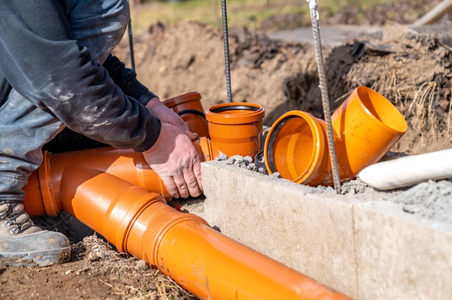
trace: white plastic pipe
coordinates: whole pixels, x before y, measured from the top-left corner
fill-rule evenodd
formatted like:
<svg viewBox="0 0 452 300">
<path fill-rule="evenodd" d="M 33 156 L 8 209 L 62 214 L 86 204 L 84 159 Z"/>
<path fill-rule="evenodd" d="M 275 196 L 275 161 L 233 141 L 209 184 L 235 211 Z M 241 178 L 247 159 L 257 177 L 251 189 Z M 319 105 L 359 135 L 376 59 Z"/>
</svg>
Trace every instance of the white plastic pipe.
<svg viewBox="0 0 452 300">
<path fill-rule="evenodd" d="M 452 177 L 452 149 L 439 151 L 420 155 L 403 157 L 395 160 L 378 163 L 370 166 L 362 170 L 357 176 L 370 186 L 382 190 L 388 190 L 415 184 L 432 179 L 433 180 L 438 180 Z"/>
</svg>

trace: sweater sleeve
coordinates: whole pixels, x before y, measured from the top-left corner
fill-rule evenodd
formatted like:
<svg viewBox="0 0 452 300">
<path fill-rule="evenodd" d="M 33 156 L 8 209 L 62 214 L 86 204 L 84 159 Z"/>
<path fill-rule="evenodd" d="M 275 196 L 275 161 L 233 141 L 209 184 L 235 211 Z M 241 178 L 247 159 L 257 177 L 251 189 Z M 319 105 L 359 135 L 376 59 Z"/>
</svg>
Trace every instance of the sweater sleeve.
<svg viewBox="0 0 452 300">
<path fill-rule="evenodd" d="M 71 37 L 65 14 L 64 1 L 52 0 L 29 1 L 15 0 L 0 1 L 0 70 L 11 86 L 27 99 L 42 109 L 53 114 L 71 129 L 91 138 L 118 148 L 131 148 L 137 151 L 144 151 L 152 147 L 159 135 L 161 126 L 159 119 L 151 115 L 144 106 L 132 97 L 128 98 L 114 82 L 104 67 L 93 62 L 87 49 L 82 47 Z"/>
<path fill-rule="evenodd" d="M 145 86 L 138 81 L 136 72 L 132 69 L 126 68 L 124 63 L 120 61 L 117 57 L 110 54 L 106 60 L 103 65 L 106 69 L 113 80 L 121 89 L 125 94 L 132 97 L 145 106 L 152 98 L 159 98 Z"/>
</svg>

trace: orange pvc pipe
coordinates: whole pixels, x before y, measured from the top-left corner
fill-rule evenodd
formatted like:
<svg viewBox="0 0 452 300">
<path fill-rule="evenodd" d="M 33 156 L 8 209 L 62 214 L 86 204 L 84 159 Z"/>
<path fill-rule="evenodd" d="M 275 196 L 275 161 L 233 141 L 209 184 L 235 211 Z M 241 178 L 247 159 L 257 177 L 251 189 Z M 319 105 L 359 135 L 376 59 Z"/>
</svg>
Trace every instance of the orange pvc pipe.
<svg viewBox="0 0 452 300">
<path fill-rule="evenodd" d="M 391 148 L 407 130 L 407 124 L 403 117 L 389 101 L 375 91 L 365 87 L 358 87 L 336 111 L 332 116 L 332 124 L 337 155 L 339 174 L 341 181 L 353 179 L 364 168 L 379 161 Z M 299 111 L 292 111 L 281 116 L 272 126 L 267 136 L 264 147 L 264 156 L 267 169 L 269 173 L 279 172 L 283 178 L 296 182 L 314 186 L 321 185 L 332 185 L 333 183 L 326 133 L 325 122 L 307 113 Z"/>
<path fill-rule="evenodd" d="M 184 94 L 167 100 L 163 102 L 167 107 L 171 109 L 176 113 L 180 115 L 187 125 L 190 131 L 197 133 L 199 137 L 209 137 L 208 125 L 206 119 L 200 115 L 204 115 L 204 112 L 201 101 L 201 95 L 195 91 L 190 93 Z M 190 111 L 192 110 L 199 112 L 198 114 Z"/>
<path fill-rule="evenodd" d="M 209 227 L 205 221 L 197 216 L 177 211 L 166 205 L 165 199 L 154 193 L 149 192 L 115 176 L 85 167 L 69 166 L 62 175 L 59 197 L 63 208 L 88 226 L 101 234 L 121 252 L 126 252 L 144 260 L 164 273 L 201 299 L 350 299 L 325 287 L 313 280 L 261 254 L 230 239 Z"/>
<path fill-rule="evenodd" d="M 217 157 L 222 153 L 230 157 L 234 155 L 249 156 L 253 157 L 260 151 L 262 131 L 263 131 L 262 121 L 265 115 L 264 108 L 258 104 L 246 103 L 225 103 L 210 107 L 206 113 L 206 118 L 208 122 L 211 144 L 213 158 Z"/>
<path fill-rule="evenodd" d="M 116 149 L 109 147 L 54 154 L 45 151 L 43 162 L 37 171 L 33 172 L 25 189 L 24 205 L 27 212 L 31 217 L 46 215 L 55 217 L 62 209 L 58 197 L 61 177 L 65 169 L 75 164 L 82 167 L 87 167 L 114 175 L 151 192 L 162 194 L 167 200 L 171 199 L 162 181 L 146 162 L 141 154 L 128 149 Z M 199 127 L 197 132 L 201 136 L 200 140 L 192 142 L 199 152 L 202 161 L 209 161 L 218 156 L 221 152 L 230 156 L 238 154 L 244 156 L 253 156 L 260 150 L 262 129 L 262 120 L 264 116 L 264 109 L 260 105 L 245 103 L 237 103 L 235 104 L 223 104 L 212 107 L 208 110 L 209 127 L 213 134 L 213 141 L 208 139 L 209 134 L 203 134 Z M 193 92 L 164 101 L 164 104 L 178 112 L 187 109 L 202 110 L 199 93 Z M 202 117 L 203 124 L 207 126 L 206 120 Z M 241 109 L 242 105 L 251 109 Z M 221 112 L 216 112 L 216 109 L 221 109 Z M 197 124 L 202 124 L 198 119 Z"/>
<path fill-rule="evenodd" d="M 31 217 L 46 215 L 51 216 L 56 216 L 62 209 L 60 201 L 57 196 L 59 193 L 61 178 L 66 169 L 75 165 L 92 169 L 110 174 L 128 181 L 128 182 L 152 192 L 156 192 L 170 199 L 165 187 L 159 176 L 154 172 L 146 162 L 142 154 L 129 149 L 118 149 L 108 147 L 102 148 L 54 154 L 45 151 L 43 162 L 37 171 L 33 172 L 25 189 L 25 195 L 24 203 L 25 209 Z"/>
</svg>

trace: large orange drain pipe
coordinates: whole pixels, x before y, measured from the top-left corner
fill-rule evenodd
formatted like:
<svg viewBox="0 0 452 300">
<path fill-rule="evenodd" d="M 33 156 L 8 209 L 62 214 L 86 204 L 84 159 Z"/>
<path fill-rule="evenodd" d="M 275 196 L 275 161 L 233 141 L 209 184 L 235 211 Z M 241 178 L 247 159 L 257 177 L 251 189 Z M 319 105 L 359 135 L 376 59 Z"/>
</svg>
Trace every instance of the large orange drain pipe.
<svg viewBox="0 0 452 300">
<path fill-rule="evenodd" d="M 38 173 L 34 173 L 26 188 L 26 211 L 31 215 L 48 214 L 53 215 L 63 209 L 100 234 L 117 247 L 118 251 L 125 252 L 144 260 L 150 265 L 161 271 L 201 299 L 350 299 L 345 296 L 329 289 L 304 275 L 293 270 L 233 240 L 210 228 L 204 220 L 194 215 L 177 211 L 166 204 L 166 200 L 157 193 L 152 193 L 137 185 L 147 186 L 146 173 L 153 171 L 142 164 L 141 157 L 132 151 L 108 149 L 99 149 L 53 155 L 55 161 L 48 157 Z M 141 164 L 141 169 L 134 167 L 121 171 L 115 165 L 118 160 L 130 165 L 135 161 Z M 92 155 L 79 163 L 70 155 L 86 155 L 95 151 L 102 151 L 103 155 Z M 129 177 L 132 183 L 122 177 Z M 40 176 L 48 176 L 44 181 Z M 140 178 L 140 172 L 146 175 Z M 42 200 L 40 205 L 38 199 Z"/>
<path fill-rule="evenodd" d="M 366 167 L 379 161 L 405 133 L 408 127 L 404 118 L 392 103 L 377 92 L 365 87 L 358 87 L 336 111 L 331 117 L 341 182 L 355 178 L 358 173 Z M 265 164 L 269 173 L 279 172 L 283 178 L 299 183 L 313 186 L 322 185 L 333 185 L 333 179 L 328 147 L 325 122 L 305 112 L 299 111 L 292 111 L 283 115 L 274 123 L 270 129 L 265 142 L 264 151 Z"/>
</svg>

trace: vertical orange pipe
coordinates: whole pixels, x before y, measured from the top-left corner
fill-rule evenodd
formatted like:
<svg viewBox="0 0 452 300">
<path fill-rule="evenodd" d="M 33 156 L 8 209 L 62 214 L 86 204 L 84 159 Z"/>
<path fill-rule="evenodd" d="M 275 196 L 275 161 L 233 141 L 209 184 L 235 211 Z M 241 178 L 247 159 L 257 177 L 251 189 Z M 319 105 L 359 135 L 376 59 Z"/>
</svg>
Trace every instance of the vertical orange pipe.
<svg viewBox="0 0 452 300">
<path fill-rule="evenodd" d="M 187 125 L 190 131 L 197 133 L 199 137 L 209 137 L 209 134 L 207 122 L 203 116 L 204 112 L 201 101 L 201 95 L 195 91 L 190 93 L 184 94 L 167 100 L 163 102 L 168 108 L 172 109 L 175 113 L 179 114 Z"/>
<path fill-rule="evenodd" d="M 198 217 L 190 214 L 179 212 L 166 205 L 165 200 L 157 194 L 148 192 L 112 175 L 95 170 L 75 166 L 67 168 L 61 180 L 60 196 L 62 207 L 91 228 L 104 236 L 120 250 L 127 252 L 156 267 L 183 287 L 202 299 L 288 299 L 350 299 L 325 287 L 313 280 L 261 254 L 230 239 L 209 227 L 205 221 Z"/>
<path fill-rule="evenodd" d="M 217 157 L 221 153 L 225 154 L 229 157 L 234 155 L 249 156 L 253 158 L 260 151 L 263 126 L 263 119 L 265 115 L 265 110 L 261 105 L 249 103 L 223 103 L 209 108 L 206 112 L 206 118 L 208 122 L 213 158 Z"/>
</svg>

